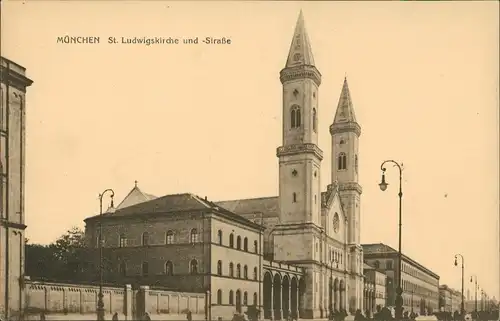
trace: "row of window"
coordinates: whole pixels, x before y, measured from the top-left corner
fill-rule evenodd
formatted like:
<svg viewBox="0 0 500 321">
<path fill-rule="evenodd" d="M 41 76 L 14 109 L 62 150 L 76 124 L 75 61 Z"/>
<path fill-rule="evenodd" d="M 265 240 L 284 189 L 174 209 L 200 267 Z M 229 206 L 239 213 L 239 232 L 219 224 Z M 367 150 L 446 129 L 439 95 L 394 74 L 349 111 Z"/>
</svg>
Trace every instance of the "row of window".
<svg viewBox="0 0 500 321">
<path fill-rule="evenodd" d="M 241 236 L 237 236 L 235 241 L 234 235 L 232 232 L 229 236 L 229 247 L 234 248 L 248 252 L 249 250 L 248 237 L 241 238 Z M 175 236 L 174 231 L 170 230 L 166 232 L 165 239 L 165 244 L 175 244 Z M 193 228 L 190 232 L 190 243 L 199 243 L 199 233 L 197 229 Z M 146 246 L 150 245 L 150 235 L 147 231 L 142 234 L 142 246 Z M 126 247 L 128 242 L 125 234 L 120 234 L 119 239 L 119 247 Z M 220 229 L 218 232 L 218 241 L 219 245 L 224 245 L 223 238 L 223 233 Z M 254 247 L 253 252 L 258 254 L 258 242 L 254 240 Z M 97 240 L 98 243 L 98 237 Z"/>
<path fill-rule="evenodd" d="M 230 232 L 229 239 L 229 247 L 234 248 L 247 252 L 249 251 L 248 244 L 248 238 L 246 237 L 243 238 L 243 245 L 241 236 L 237 236 L 236 239 L 236 243 L 235 245 L 234 234 Z M 224 245 L 223 238 L 223 234 L 222 230 L 218 230 L 218 241 L 219 245 Z M 258 253 L 259 252 L 258 247 L 258 242 L 254 240 L 254 247 L 253 251 L 254 253 Z"/>
<path fill-rule="evenodd" d="M 173 261 L 167 261 L 164 265 L 164 274 L 169 276 L 173 276 L 174 274 L 174 266 L 172 262 Z M 198 262 L 196 259 L 192 259 L 189 264 L 189 272 L 192 276 L 198 274 Z M 147 262 L 143 262 L 141 266 L 141 275 L 144 276 L 149 276 L 149 263 Z M 119 265 L 120 274 L 123 276 L 127 276 L 127 266 L 125 262 L 121 262 Z"/>
<path fill-rule="evenodd" d="M 291 128 L 300 128 L 302 124 L 301 109 L 298 105 L 293 105 L 290 111 L 290 118 Z M 317 133 L 317 112 L 315 108 L 313 108 L 312 113 L 312 123 L 313 131 Z"/>
<path fill-rule="evenodd" d="M 242 272 L 241 265 L 237 263 L 236 268 L 236 278 L 242 278 Z M 235 277 L 234 265 L 231 261 L 229 264 L 229 276 L 231 277 Z M 217 264 L 217 274 L 222 276 L 223 275 L 222 268 L 222 261 L 219 260 Z M 243 277 L 244 279 L 248 279 L 248 269 L 247 265 L 243 265 Z M 258 271 L 257 267 L 254 267 L 253 274 L 253 278 L 254 280 L 258 280 Z"/>
<path fill-rule="evenodd" d="M 248 294 L 246 291 L 243 293 L 243 297 L 241 297 L 241 292 L 242 291 L 238 290 L 235 292 L 232 290 L 229 291 L 228 300 L 226 304 L 223 299 L 223 294 L 222 290 L 219 289 L 217 292 L 217 304 L 220 305 L 224 304 L 235 305 L 239 305 L 248 306 Z M 253 295 L 253 300 L 252 304 L 257 306 L 258 301 L 258 297 L 256 291 Z"/>
<path fill-rule="evenodd" d="M 438 297 L 438 293 L 434 291 L 432 291 L 422 286 L 418 285 L 406 280 L 403 280 L 403 290 L 406 291 L 432 298 L 436 298 Z"/>
<path fill-rule="evenodd" d="M 430 276 L 426 274 L 407 264 L 403 263 L 402 267 L 402 271 L 407 274 L 425 281 L 433 285 L 437 285 L 438 281 Z"/>
</svg>

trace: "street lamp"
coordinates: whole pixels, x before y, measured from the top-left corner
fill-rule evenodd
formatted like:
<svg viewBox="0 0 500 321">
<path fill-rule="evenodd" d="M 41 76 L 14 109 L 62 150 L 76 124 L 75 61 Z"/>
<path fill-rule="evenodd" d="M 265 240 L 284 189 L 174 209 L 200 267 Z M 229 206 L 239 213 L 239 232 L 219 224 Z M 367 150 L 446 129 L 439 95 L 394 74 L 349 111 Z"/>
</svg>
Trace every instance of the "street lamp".
<svg viewBox="0 0 500 321">
<path fill-rule="evenodd" d="M 381 163 L 381 167 L 382 175 L 381 182 L 379 185 L 381 191 L 386 191 L 389 184 L 385 181 L 385 174 L 386 168 L 383 166 L 387 163 L 393 163 L 395 167 L 399 168 L 399 194 L 398 192 L 399 200 L 399 238 L 398 261 L 398 282 L 396 292 L 395 308 L 396 320 L 402 320 L 403 309 L 402 286 L 401 274 L 402 256 L 402 195 L 403 197 L 402 188 L 402 168 L 400 164 L 393 160 L 387 160 Z"/>
<path fill-rule="evenodd" d="M 475 313 L 477 317 L 477 291 L 478 287 L 477 282 L 477 277 L 476 275 L 472 275 L 470 279 L 471 284 L 472 283 L 474 278 L 475 297 Z"/>
<path fill-rule="evenodd" d="M 104 312 L 103 292 L 102 287 L 103 289 L 103 259 L 102 224 L 101 220 L 103 213 L 102 205 L 103 197 L 105 193 L 110 192 L 111 204 L 112 209 L 114 206 L 113 202 L 114 192 L 112 189 L 107 189 L 99 195 L 100 210 L 99 229 L 99 245 L 98 243 L 99 249 L 99 288 L 97 308 L 97 321 L 104 321 L 104 317 L 105 311 Z"/>
<path fill-rule="evenodd" d="M 458 263 L 457 258 L 460 257 L 461 259 L 461 294 L 462 298 L 461 303 L 461 313 L 463 316 L 465 312 L 464 301 L 464 259 L 463 255 L 459 254 L 456 254 L 455 257 L 454 265 L 458 267 Z"/>
</svg>

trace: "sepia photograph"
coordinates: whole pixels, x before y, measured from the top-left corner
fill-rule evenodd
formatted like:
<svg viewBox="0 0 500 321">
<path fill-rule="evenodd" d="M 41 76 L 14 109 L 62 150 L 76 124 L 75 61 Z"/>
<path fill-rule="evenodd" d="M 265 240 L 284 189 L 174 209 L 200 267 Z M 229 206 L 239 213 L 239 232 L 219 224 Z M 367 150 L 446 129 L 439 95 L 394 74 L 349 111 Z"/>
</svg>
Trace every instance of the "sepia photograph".
<svg viewBox="0 0 500 321">
<path fill-rule="evenodd" d="M 269 321 L 329 320 L 342 321 L 500 321 L 499 56 L 499 1 L 58 1 L 13 0 L 0 2 L 0 321 L 56 320 Z"/>
</svg>

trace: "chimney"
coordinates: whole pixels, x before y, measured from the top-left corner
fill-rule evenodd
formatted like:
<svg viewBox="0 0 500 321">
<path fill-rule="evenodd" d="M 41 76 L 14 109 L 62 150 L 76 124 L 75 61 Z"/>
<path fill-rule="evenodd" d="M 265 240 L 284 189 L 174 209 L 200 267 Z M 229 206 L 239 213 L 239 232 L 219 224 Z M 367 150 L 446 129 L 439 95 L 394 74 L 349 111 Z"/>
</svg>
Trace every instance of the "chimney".
<svg viewBox="0 0 500 321">
<path fill-rule="evenodd" d="M 205 195 L 204 200 L 207 201 L 207 196 L 206 197 Z"/>
</svg>

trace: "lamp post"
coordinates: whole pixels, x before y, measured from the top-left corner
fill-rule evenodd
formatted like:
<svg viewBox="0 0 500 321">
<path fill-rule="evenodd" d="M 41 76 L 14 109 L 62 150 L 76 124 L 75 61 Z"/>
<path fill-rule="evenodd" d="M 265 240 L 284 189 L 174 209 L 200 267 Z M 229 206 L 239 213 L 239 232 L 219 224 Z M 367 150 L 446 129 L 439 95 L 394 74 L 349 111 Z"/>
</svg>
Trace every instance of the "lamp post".
<svg viewBox="0 0 500 321">
<path fill-rule="evenodd" d="M 474 278 L 475 299 L 475 313 L 477 317 L 477 311 L 478 313 L 477 306 L 477 291 L 478 287 L 477 282 L 477 277 L 476 275 L 472 275 L 470 279 L 471 284 L 472 283 Z"/>
<path fill-rule="evenodd" d="M 112 194 L 110 195 L 111 201 L 111 207 L 114 207 L 113 201 L 114 193 L 113 189 L 107 189 L 99 195 L 100 212 L 99 227 L 99 245 L 98 243 L 99 249 L 99 288 L 97 308 L 97 321 L 104 321 L 104 317 L 105 311 L 104 312 L 103 292 L 102 287 L 103 289 L 103 259 L 102 224 L 101 220 L 103 213 L 102 205 L 103 197 L 108 191 Z"/>
<path fill-rule="evenodd" d="M 461 259 L 461 294 L 462 298 L 461 303 L 461 315 L 464 315 L 465 311 L 464 302 L 464 259 L 463 255 L 459 254 L 456 254 L 455 256 L 455 260 L 454 265 L 458 267 L 458 263 L 457 258 L 460 257 Z"/>
<path fill-rule="evenodd" d="M 396 292 L 395 312 L 396 320 L 402 320 L 403 309 L 402 286 L 401 274 L 402 256 L 402 195 L 403 197 L 402 188 L 402 168 L 400 164 L 393 160 L 387 160 L 381 163 L 382 178 L 379 186 L 382 191 L 386 190 L 389 184 L 385 180 L 385 174 L 386 168 L 383 166 L 387 163 L 393 163 L 395 167 L 399 168 L 399 191 L 398 195 L 399 199 L 399 237 L 398 260 L 398 282 Z"/>
</svg>

